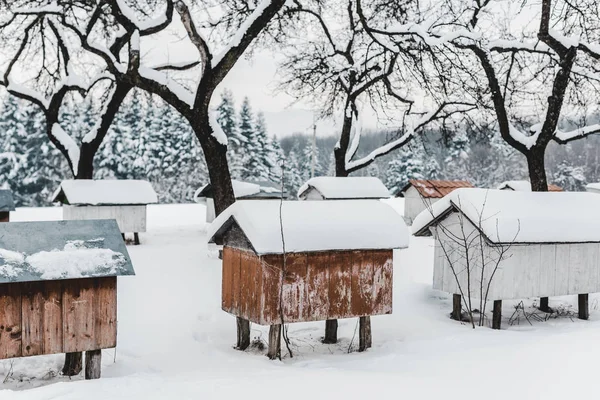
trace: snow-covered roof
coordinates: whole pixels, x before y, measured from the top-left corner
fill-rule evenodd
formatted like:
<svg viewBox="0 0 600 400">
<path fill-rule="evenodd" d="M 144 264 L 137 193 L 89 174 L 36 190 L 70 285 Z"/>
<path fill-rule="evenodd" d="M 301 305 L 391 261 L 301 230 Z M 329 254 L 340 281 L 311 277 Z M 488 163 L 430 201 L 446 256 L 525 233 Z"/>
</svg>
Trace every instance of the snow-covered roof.
<svg viewBox="0 0 600 400">
<path fill-rule="evenodd" d="M 590 192 L 599 193 L 600 193 L 600 183 L 591 183 L 587 185 L 586 186 L 586 190 Z"/>
<path fill-rule="evenodd" d="M 281 189 L 274 183 L 265 181 L 253 182 L 246 182 L 232 179 L 232 185 L 236 199 L 253 198 L 268 198 L 277 199 L 281 197 Z M 194 195 L 194 199 L 197 203 L 202 198 L 213 198 L 212 184 L 208 183 L 196 191 Z"/>
<path fill-rule="evenodd" d="M 513 181 L 506 181 L 499 185 L 497 189 L 503 190 L 526 191 L 531 192 L 531 182 L 524 180 L 515 180 Z M 552 184 L 548 184 L 548 191 L 553 192 L 559 192 L 564 191 L 559 186 Z"/>
<path fill-rule="evenodd" d="M 59 201 L 66 204 L 75 205 L 141 205 L 157 203 L 158 201 L 157 195 L 149 182 L 141 180 L 64 180 L 54 193 L 52 197 L 53 202 Z"/>
<path fill-rule="evenodd" d="M 319 192 L 325 199 L 333 200 L 340 199 L 374 199 L 387 198 L 391 196 L 388 190 L 382 182 L 378 178 L 372 177 L 315 177 L 310 179 L 299 188 L 298 195 L 299 198 L 306 192 L 313 188 Z"/>
<path fill-rule="evenodd" d="M 130 275 L 135 274 L 118 226 L 115 220 L 86 220 L 80 221 L 17 222 L 0 224 L 0 283 L 51 280 Z"/>
<path fill-rule="evenodd" d="M 337 250 L 391 249 L 408 247 L 409 233 L 402 217 L 389 206 L 377 200 L 311 201 L 248 200 L 235 203 L 218 216 L 209 228 L 208 234 L 209 242 L 223 244 L 223 235 L 236 223 L 244 233 L 257 254 L 281 254 L 283 250 L 280 224 L 282 220 L 286 252 L 299 252 Z"/>
<path fill-rule="evenodd" d="M 527 192 L 487 189 L 457 189 L 419 214 L 413 222 L 412 231 L 417 236 L 429 236 L 429 227 L 434 225 L 455 210 L 459 210 L 493 243 L 567 243 L 600 242 L 600 197 L 592 193 L 578 192 Z"/>
<path fill-rule="evenodd" d="M 14 201 L 13 199 L 12 192 L 9 190 L 4 189 L 0 189 L 0 212 L 5 212 L 14 211 L 15 209 Z"/>
<path fill-rule="evenodd" d="M 466 181 L 437 180 L 425 179 L 410 179 L 408 184 L 404 186 L 401 190 L 396 193 L 396 196 L 400 197 L 404 197 L 404 193 L 411 187 L 415 188 L 421 197 L 426 198 L 441 198 L 454 190 L 461 188 L 472 188 L 473 186 L 470 182 Z"/>
</svg>

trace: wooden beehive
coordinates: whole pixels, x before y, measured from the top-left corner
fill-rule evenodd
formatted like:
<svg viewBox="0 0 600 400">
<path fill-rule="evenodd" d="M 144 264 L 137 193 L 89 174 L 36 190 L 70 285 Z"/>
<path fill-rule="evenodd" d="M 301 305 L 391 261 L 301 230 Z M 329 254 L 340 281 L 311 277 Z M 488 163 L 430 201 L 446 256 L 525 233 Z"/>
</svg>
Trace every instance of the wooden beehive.
<svg viewBox="0 0 600 400">
<path fill-rule="evenodd" d="M 0 189 L 0 222 L 10 222 L 10 212 L 15 211 L 15 207 L 13 198 L 11 190 Z"/>
<path fill-rule="evenodd" d="M 157 195 L 149 182 L 140 180 L 67 180 L 62 182 L 60 186 L 53 195 L 53 201 L 63 203 L 63 220 L 72 220 L 115 219 L 122 233 L 134 233 L 135 243 L 139 244 L 139 232 L 146 232 L 147 210 L 147 204 L 158 203 Z"/>
<path fill-rule="evenodd" d="M 357 317 L 361 317 L 361 350 L 370 346 L 370 324 L 368 316 L 392 313 L 393 261 L 393 249 L 408 247 L 408 231 L 401 216 L 386 204 L 376 200 L 310 201 L 256 201 L 248 200 L 236 203 L 223 212 L 211 226 L 208 235 L 211 242 L 223 245 L 222 308 L 242 320 L 271 326 L 268 356 L 274 358 L 278 352 L 281 324 Z M 249 329 L 239 329 L 245 323 L 238 321 L 238 348 L 249 343 Z M 245 338 L 239 338 L 242 331 L 246 331 Z"/>
<path fill-rule="evenodd" d="M 0 307 L 3 311 L 0 326 L 0 359 L 50 354 L 79 352 L 116 347 L 117 321 L 117 306 L 116 277 L 94 278 L 0 284 Z"/>
<path fill-rule="evenodd" d="M 115 220 L 94 220 L 90 221 L 15 222 L 0 225 L 0 359 L 60 353 L 86 352 L 115 347 L 117 338 L 117 276 L 134 274 L 131 262 Z"/>
<path fill-rule="evenodd" d="M 225 245 L 223 250 L 222 307 L 227 312 L 261 325 L 280 324 L 282 316 L 280 304 L 283 304 L 283 318 L 286 323 L 314 321 L 387 314 L 392 313 L 393 250 L 331 251 L 294 253 L 287 255 L 285 268 L 282 255 L 272 254 L 259 256 L 249 249 L 239 249 Z"/>
</svg>

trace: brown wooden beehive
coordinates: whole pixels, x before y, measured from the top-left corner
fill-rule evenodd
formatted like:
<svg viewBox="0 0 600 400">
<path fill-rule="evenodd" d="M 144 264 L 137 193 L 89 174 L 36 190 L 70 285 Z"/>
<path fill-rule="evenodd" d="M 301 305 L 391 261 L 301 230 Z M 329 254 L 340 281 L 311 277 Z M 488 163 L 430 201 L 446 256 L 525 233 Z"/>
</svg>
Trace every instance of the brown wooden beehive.
<svg viewBox="0 0 600 400">
<path fill-rule="evenodd" d="M 117 276 L 134 274 L 133 268 L 116 221 L 112 220 L 91 220 L 87 221 L 14 222 L 0 224 L 0 359 L 61 353 L 73 354 L 86 352 L 86 380 L 100 377 L 101 349 L 116 347 L 117 340 Z"/>
<path fill-rule="evenodd" d="M 116 277 L 98 278 L 0 284 L 0 308 L 3 312 L 0 321 L 0 359 L 50 354 L 88 351 L 115 347 L 117 330 L 117 306 Z"/>
<path fill-rule="evenodd" d="M 256 255 L 252 250 L 232 248 L 226 245 L 223 250 L 222 307 L 227 312 L 261 325 L 280 324 L 282 319 L 281 304 L 283 308 L 283 320 L 287 323 L 325 320 L 387 314 L 392 313 L 392 296 L 393 254 L 392 250 L 335 251 L 294 253 L 287 255 L 284 268 L 283 255 Z"/>
</svg>

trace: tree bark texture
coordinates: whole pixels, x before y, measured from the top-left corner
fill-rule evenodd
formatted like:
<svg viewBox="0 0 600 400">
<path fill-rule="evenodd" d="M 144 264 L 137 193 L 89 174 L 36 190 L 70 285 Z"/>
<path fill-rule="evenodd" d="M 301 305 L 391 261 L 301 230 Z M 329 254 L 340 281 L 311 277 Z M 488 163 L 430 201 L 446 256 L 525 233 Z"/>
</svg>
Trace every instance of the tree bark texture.
<svg viewBox="0 0 600 400">
<path fill-rule="evenodd" d="M 82 370 L 82 352 L 73 352 L 71 353 L 66 353 L 65 358 L 65 362 L 61 373 L 65 376 L 74 376 L 79 374 Z"/>
<path fill-rule="evenodd" d="M 323 343 L 328 344 L 333 344 L 337 343 L 337 339 L 338 321 L 337 319 L 333 319 L 329 320 L 326 320 L 325 325 L 325 335 L 323 341 Z"/>
<path fill-rule="evenodd" d="M 91 351 L 85 351 L 85 380 L 95 379 L 99 379 L 101 376 L 101 350 L 95 350 Z"/>
<path fill-rule="evenodd" d="M 270 325 L 269 336 L 268 351 L 267 355 L 269 359 L 274 360 L 280 358 L 281 352 L 281 338 L 282 324 Z"/>
<path fill-rule="evenodd" d="M 370 316 L 359 317 L 359 353 L 364 351 L 372 346 L 371 325 Z"/>
<path fill-rule="evenodd" d="M 493 314 L 492 325 L 492 329 L 497 329 L 497 330 L 501 329 L 502 307 L 502 300 L 495 300 L 493 304 Z"/>
<path fill-rule="evenodd" d="M 531 151 L 527 156 L 527 160 L 529 176 L 531 184 L 532 191 L 539 192 L 544 192 L 548 191 L 548 186 L 545 168 L 545 162 L 544 158 L 545 152 L 544 150 L 540 151 Z"/>
</svg>

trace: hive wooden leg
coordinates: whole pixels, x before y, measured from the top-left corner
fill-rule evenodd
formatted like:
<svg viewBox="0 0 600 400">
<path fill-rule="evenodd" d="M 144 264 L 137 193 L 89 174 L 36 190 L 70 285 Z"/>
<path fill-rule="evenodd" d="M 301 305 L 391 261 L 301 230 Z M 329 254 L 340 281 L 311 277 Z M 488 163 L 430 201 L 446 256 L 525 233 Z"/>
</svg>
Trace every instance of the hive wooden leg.
<svg viewBox="0 0 600 400">
<path fill-rule="evenodd" d="M 588 300 L 589 298 L 588 294 L 579 294 L 578 297 L 578 314 L 579 319 L 586 320 L 588 320 L 589 316 L 589 304 Z"/>
<path fill-rule="evenodd" d="M 330 320 L 326 320 L 325 327 L 325 335 L 323 341 L 323 343 L 328 344 L 333 344 L 337 343 L 337 337 L 338 323 L 337 319 L 334 319 Z"/>
<path fill-rule="evenodd" d="M 495 300 L 493 304 L 493 312 L 492 329 L 497 329 L 497 330 L 501 329 L 502 307 L 502 300 Z"/>
<path fill-rule="evenodd" d="M 122 237 L 123 241 L 126 241 L 125 233 L 122 233 Z"/>
<path fill-rule="evenodd" d="M 250 344 L 250 322 L 247 320 L 240 317 L 236 317 L 237 327 L 237 344 L 236 348 L 239 350 L 244 350 L 248 348 Z"/>
<path fill-rule="evenodd" d="M 372 346 L 371 327 L 370 316 L 366 316 L 364 317 L 360 317 L 359 322 L 359 352 L 364 351 Z"/>
<path fill-rule="evenodd" d="M 101 376 L 101 350 L 95 350 L 91 351 L 85 351 L 85 380 L 94 379 L 99 379 Z"/>
<path fill-rule="evenodd" d="M 269 335 L 268 351 L 267 356 L 272 360 L 280 358 L 281 350 L 281 329 L 282 327 L 280 324 L 270 326 Z"/>
<path fill-rule="evenodd" d="M 138 232 L 134 232 L 134 243 L 135 245 L 139 245 L 140 243 L 139 236 Z"/>
<path fill-rule="evenodd" d="M 453 294 L 453 309 L 451 315 L 451 319 L 458 320 L 456 321 L 461 321 L 462 319 L 462 296 L 459 294 Z"/>
<path fill-rule="evenodd" d="M 61 373 L 65 376 L 73 376 L 77 375 L 81 372 L 82 368 L 82 352 L 73 352 L 65 354 L 65 360 L 64 365 Z"/>
<path fill-rule="evenodd" d="M 543 312 L 549 312 L 551 311 L 549 305 L 549 298 L 547 297 L 541 297 L 540 299 L 540 303 L 539 310 Z"/>
</svg>

